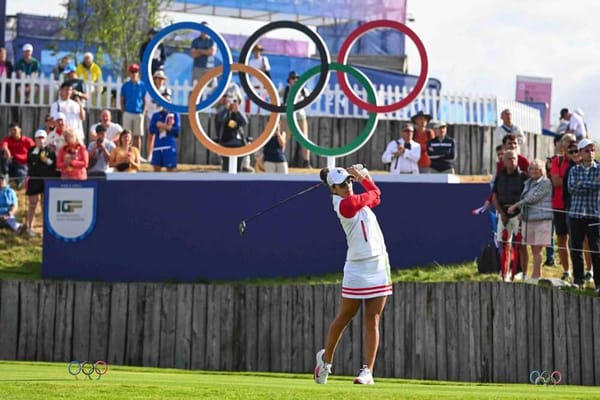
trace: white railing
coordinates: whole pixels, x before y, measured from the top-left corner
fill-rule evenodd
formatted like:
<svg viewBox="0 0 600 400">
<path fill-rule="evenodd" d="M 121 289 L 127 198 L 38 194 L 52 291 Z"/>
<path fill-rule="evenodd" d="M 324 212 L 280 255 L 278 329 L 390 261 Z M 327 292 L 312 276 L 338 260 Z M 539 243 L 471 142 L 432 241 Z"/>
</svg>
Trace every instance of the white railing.
<svg viewBox="0 0 600 400">
<path fill-rule="evenodd" d="M 500 120 L 499 115 L 503 109 L 510 108 L 513 115 L 513 122 L 526 132 L 541 133 L 542 125 L 539 110 L 514 101 L 507 100 L 494 96 L 484 96 L 473 94 L 443 93 L 439 94 L 434 90 L 426 89 L 408 106 L 397 111 L 380 115 L 381 119 L 407 120 L 420 110 L 432 115 L 434 120 L 446 122 L 450 124 L 461 124 L 485 126 L 496 126 Z M 50 76 L 41 76 L 33 80 L 29 78 L 21 79 L 14 77 L 0 79 L 0 105 L 16 105 L 26 107 L 48 107 L 56 100 L 61 82 Z M 332 88 L 326 89 L 307 110 L 307 114 L 315 116 L 328 116 L 368 118 L 367 112 L 351 103 L 337 84 Z M 102 83 L 88 83 L 89 99 L 85 106 L 91 109 L 119 108 L 119 97 L 122 79 L 113 80 L 109 78 Z M 410 89 L 405 87 L 379 85 L 376 89 L 379 104 L 387 104 L 394 103 L 408 94 Z M 172 100 L 178 104 L 185 104 L 193 87 L 189 82 L 169 82 L 169 88 L 173 91 Z M 37 89 L 28 99 L 25 95 L 25 86 L 34 84 Z M 362 98 L 366 98 L 364 89 L 354 87 L 355 93 Z"/>
</svg>

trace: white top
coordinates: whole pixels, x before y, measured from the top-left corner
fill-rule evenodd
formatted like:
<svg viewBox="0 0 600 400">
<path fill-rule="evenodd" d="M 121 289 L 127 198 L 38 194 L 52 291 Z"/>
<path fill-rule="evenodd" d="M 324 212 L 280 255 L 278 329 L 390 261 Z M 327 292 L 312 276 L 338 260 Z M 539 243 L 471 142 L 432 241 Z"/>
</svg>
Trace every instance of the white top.
<svg viewBox="0 0 600 400">
<path fill-rule="evenodd" d="M 116 123 L 112 122 L 111 121 L 105 133 L 105 139 L 109 140 L 110 141 L 115 141 L 118 139 L 119 135 L 123 130 L 122 126 Z M 90 133 L 93 133 L 93 136 L 97 135 L 96 134 L 96 127 L 101 124 L 99 123 L 95 123 L 90 129 Z"/>
<path fill-rule="evenodd" d="M 66 127 L 74 129 L 79 139 L 83 144 L 85 135 L 84 136 L 83 124 L 80 113 L 81 111 L 81 106 L 73 100 L 69 99 L 67 100 L 58 100 L 51 105 L 50 110 L 50 115 L 54 115 L 58 112 L 61 112 L 65 114 L 66 119 L 65 123 Z"/>
<path fill-rule="evenodd" d="M 103 153 L 97 150 L 97 143 L 94 141 L 88 144 L 88 149 L 90 160 L 94 152 L 97 152 L 96 157 L 97 157 L 97 161 L 95 165 L 89 168 L 89 171 L 108 172 L 112 172 L 112 168 L 109 168 L 108 160 L 105 159 Z M 105 138 L 103 143 L 109 153 L 111 153 L 115 149 L 116 145 L 111 141 Z"/>
<path fill-rule="evenodd" d="M 271 69 L 268 58 L 262 55 L 260 57 L 256 58 L 252 55 L 247 64 L 250 66 L 260 70 L 264 72 L 269 71 Z M 251 79 L 251 83 L 253 87 L 257 87 L 262 88 L 262 85 L 259 80 L 252 75 L 250 75 Z"/>
<path fill-rule="evenodd" d="M 47 145 L 56 147 L 55 148 L 55 153 L 58 154 L 58 151 L 64 146 L 65 142 L 64 138 L 62 134 L 59 135 L 56 131 L 55 129 L 48 134 L 46 142 Z"/>
<path fill-rule="evenodd" d="M 153 114 L 161 110 L 163 108 L 158 104 L 156 103 L 150 94 L 148 90 L 145 95 L 146 115 L 148 119 L 148 123 Z M 156 89 L 160 93 L 164 90 L 165 86 L 165 85 L 162 86 Z"/>
<path fill-rule="evenodd" d="M 582 117 L 575 113 L 572 113 L 569 122 L 568 127 L 568 131 L 572 131 L 575 134 L 578 141 L 584 138 L 588 138 L 588 136 L 584 121 L 583 121 Z"/>
<path fill-rule="evenodd" d="M 354 217 L 350 218 L 345 218 L 340 212 L 340 204 L 343 198 L 337 195 L 332 196 L 333 207 L 340 220 L 343 229 L 346 235 L 348 249 L 347 253 L 346 260 L 360 260 L 381 255 L 386 253 L 386 249 L 384 239 L 375 215 L 370 208 L 366 206 L 360 209 Z"/>
<path fill-rule="evenodd" d="M 495 133 L 496 141 L 496 145 L 502 144 L 502 141 L 505 135 L 512 134 L 516 136 L 518 144 L 522 147 L 526 142 L 525 136 L 521 130 L 518 126 L 514 124 L 510 127 L 508 127 L 503 124 L 496 128 Z"/>
<path fill-rule="evenodd" d="M 418 174 L 419 172 L 418 164 L 421 154 L 421 149 L 420 144 L 412 140 L 410 141 L 411 149 L 406 149 L 404 153 L 400 156 L 396 158 L 393 154 L 398 150 L 398 145 L 404 145 L 405 142 L 403 138 L 391 141 L 387 146 L 386 149 L 382 155 L 382 163 L 390 163 L 390 174 L 396 174 L 407 173 Z"/>
</svg>

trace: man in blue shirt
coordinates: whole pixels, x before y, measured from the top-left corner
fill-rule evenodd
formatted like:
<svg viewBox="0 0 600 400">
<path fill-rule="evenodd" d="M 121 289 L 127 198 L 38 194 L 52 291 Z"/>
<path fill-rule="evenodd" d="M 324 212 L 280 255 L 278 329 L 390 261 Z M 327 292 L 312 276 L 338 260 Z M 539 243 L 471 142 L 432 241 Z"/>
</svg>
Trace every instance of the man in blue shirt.
<svg viewBox="0 0 600 400">
<path fill-rule="evenodd" d="M 123 84 L 121 88 L 121 110 L 123 113 L 123 122 L 122 127 L 131 131 L 133 138 L 133 144 L 141 153 L 142 138 L 144 131 L 143 117 L 145 110 L 145 101 L 146 89 L 144 83 L 140 78 L 139 68 L 139 64 L 131 64 L 128 69 L 130 79 Z"/>
<path fill-rule="evenodd" d="M 576 145 L 582 159 L 581 163 L 573 167 L 569 171 L 567 180 L 569 193 L 571 194 L 571 200 L 569 210 L 570 238 L 570 250 L 573 266 L 574 284 L 581 287 L 584 283 L 583 252 L 583 238 L 588 237 L 589 248 L 592 258 L 594 280 L 597 293 L 600 294 L 600 209 L 599 205 L 600 199 L 600 166 L 595 160 L 595 145 L 590 139 L 583 139 Z"/>
<path fill-rule="evenodd" d="M 155 172 L 160 172 L 164 166 L 168 172 L 175 171 L 177 164 L 177 144 L 176 140 L 180 131 L 180 115 L 177 113 L 172 113 L 164 108 L 153 114 L 149 128 L 149 135 L 147 145 L 148 149 L 147 153 L 152 155 L 151 163 Z M 166 101 L 170 101 L 171 97 L 171 89 L 165 88 L 161 93 Z"/>
<path fill-rule="evenodd" d="M 19 231 L 22 225 L 16 221 L 15 215 L 17 210 L 18 204 L 17 196 L 14 190 L 8 186 L 7 180 L 7 176 L 0 174 L 0 228 L 7 227 L 16 232 Z"/>
<path fill-rule="evenodd" d="M 190 54 L 193 59 L 193 69 L 192 80 L 193 82 L 197 81 L 205 74 L 207 70 L 214 67 L 214 56 L 216 52 L 216 46 L 214 42 L 206 33 L 202 32 L 199 37 L 194 39 L 191 44 Z M 205 20 L 202 24 L 206 25 L 208 24 Z M 208 86 L 212 86 L 213 82 L 210 82 Z"/>
</svg>

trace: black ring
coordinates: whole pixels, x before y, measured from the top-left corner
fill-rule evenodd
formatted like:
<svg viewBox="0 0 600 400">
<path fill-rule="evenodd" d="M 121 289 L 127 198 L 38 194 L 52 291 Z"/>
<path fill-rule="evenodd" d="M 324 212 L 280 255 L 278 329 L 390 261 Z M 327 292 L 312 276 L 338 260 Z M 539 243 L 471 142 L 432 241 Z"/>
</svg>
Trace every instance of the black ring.
<svg viewBox="0 0 600 400">
<path fill-rule="evenodd" d="M 239 56 L 239 63 L 247 65 L 248 57 L 255 44 L 263 35 L 272 30 L 283 28 L 293 29 L 301 32 L 307 35 L 315 43 L 320 59 L 320 77 L 315 87 L 306 98 L 298 103 L 294 103 L 294 111 L 304 108 L 314 101 L 322 92 L 328 82 L 329 65 L 331 61 L 328 49 L 322 38 L 316 33 L 306 26 L 294 21 L 287 21 L 275 21 L 263 26 L 253 33 L 247 40 L 241 50 Z M 277 106 L 266 102 L 257 96 L 250 84 L 246 73 L 239 72 L 239 77 L 240 83 L 250 100 L 262 108 L 272 112 L 285 113 L 287 108 L 283 105 Z"/>
</svg>

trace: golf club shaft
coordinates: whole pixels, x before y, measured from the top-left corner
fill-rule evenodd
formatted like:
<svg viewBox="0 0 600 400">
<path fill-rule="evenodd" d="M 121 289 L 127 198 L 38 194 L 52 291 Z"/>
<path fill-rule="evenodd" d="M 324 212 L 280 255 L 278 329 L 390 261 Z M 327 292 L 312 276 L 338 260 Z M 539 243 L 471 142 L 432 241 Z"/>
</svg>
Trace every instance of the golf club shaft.
<svg viewBox="0 0 600 400">
<path fill-rule="evenodd" d="M 290 200 L 303 194 L 313 190 L 319 187 L 324 183 L 320 182 L 319 183 L 314 185 L 288 197 L 263 210 L 246 219 L 242 221 L 248 222 L 261 215 L 289 201 Z"/>
</svg>

